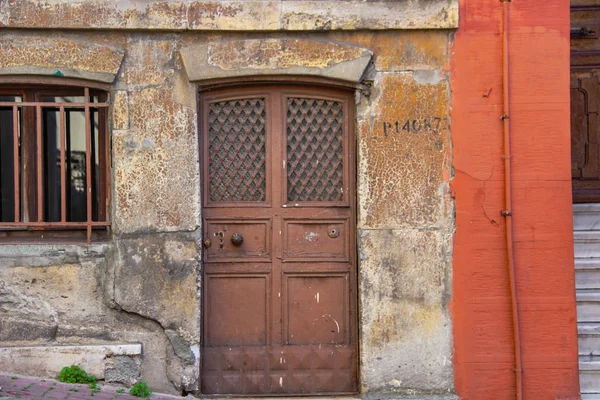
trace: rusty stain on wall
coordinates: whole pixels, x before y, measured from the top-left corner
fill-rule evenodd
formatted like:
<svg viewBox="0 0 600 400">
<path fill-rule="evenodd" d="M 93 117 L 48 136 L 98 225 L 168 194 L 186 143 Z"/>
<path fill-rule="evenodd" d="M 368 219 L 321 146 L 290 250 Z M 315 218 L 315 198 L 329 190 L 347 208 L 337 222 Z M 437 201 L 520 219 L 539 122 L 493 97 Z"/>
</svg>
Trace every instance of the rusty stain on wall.
<svg viewBox="0 0 600 400">
<path fill-rule="evenodd" d="M 448 108 L 449 96 L 447 79 L 439 79 L 433 84 L 420 82 L 415 78 L 419 72 L 407 72 L 395 74 L 378 74 L 375 79 L 375 95 L 369 108 L 369 117 L 359 121 L 360 144 L 359 179 L 360 183 L 359 220 L 364 227 L 374 228 L 428 225 L 436 225 L 444 215 L 443 201 L 444 169 L 449 169 L 448 150 L 449 128 Z M 433 71 L 438 77 L 442 72 Z"/>
<path fill-rule="evenodd" d="M 112 124 L 113 130 L 125 130 L 129 129 L 129 106 L 128 95 L 127 91 L 120 91 L 113 91 L 112 96 L 113 94 L 112 120 Z"/>
</svg>

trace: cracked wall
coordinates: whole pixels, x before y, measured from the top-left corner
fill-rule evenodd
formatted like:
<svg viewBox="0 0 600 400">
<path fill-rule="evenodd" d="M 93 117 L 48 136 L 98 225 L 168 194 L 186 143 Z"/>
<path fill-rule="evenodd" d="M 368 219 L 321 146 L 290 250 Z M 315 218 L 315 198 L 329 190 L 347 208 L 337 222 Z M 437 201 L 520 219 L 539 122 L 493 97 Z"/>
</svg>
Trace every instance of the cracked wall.
<svg viewBox="0 0 600 400">
<path fill-rule="evenodd" d="M 112 240 L 103 245 L 83 246 L 72 245 L 0 246 L 0 338 L 3 346 L 97 346 L 109 343 L 142 343 L 142 360 L 125 356 L 111 357 L 102 376 L 109 381 L 129 382 L 140 374 L 155 390 L 174 394 L 196 390 L 199 370 L 199 319 L 198 282 L 199 262 L 196 231 L 200 223 L 195 90 L 186 78 L 177 54 L 181 37 L 173 34 L 59 33 L 47 39 L 31 32 L 11 32 L 11 37 L 26 45 L 17 53 L 10 53 L 14 65 L 64 65 L 91 71 L 106 70 L 117 77 L 111 88 L 112 192 Z M 86 51 L 93 48 L 116 49 L 114 58 L 120 55 L 124 61 L 111 70 L 97 63 L 96 57 L 86 57 Z M 64 43 L 72 47 L 68 51 L 81 55 L 67 64 L 68 53 L 46 60 L 46 49 Z M 51 369 L 41 367 L 22 372 L 47 376 Z M 79 43 L 83 53 L 77 53 Z M 104 63 L 114 62 L 105 58 Z"/>
<path fill-rule="evenodd" d="M 448 76 L 442 71 L 444 60 L 443 54 L 437 64 L 432 62 L 424 69 L 414 48 L 420 42 L 408 40 L 403 47 L 404 72 L 400 66 L 387 64 L 394 71 L 376 70 L 372 76 L 374 89 L 370 98 L 361 98 L 358 104 L 358 228 L 361 349 L 361 359 L 364 390 L 391 391 L 409 394 L 426 392 L 435 393 L 452 392 L 453 384 L 451 322 L 448 305 L 451 295 L 451 263 L 453 224 L 453 211 L 449 188 L 450 166 L 450 133 L 449 106 L 450 96 Z M 416 69 L 411 68 L 411 61 L 420 64 Z"/>
<path fill-rule="evenodd" d="M 141 377 L 156 391 L 178 393 L 197 390 L 200 331 L 200 221 L 196 89 L 188 80 L 178 53 L 181 48 L 196 44 L 245 39 L 289 38 L 336 42 L 365 47 L 375 54 L 367 80 L 371 85 L 371 96 L 357 95 L 359 288 L 361 384 L 363 392 L 442 393 L 453 392 L 452 341 L 449 313 L 453 212 L 448 187 L 450 176 L 450 122 L 448 118 L 450 90 L 446 73 L 451 31 L 334 31 L 291 33 L 196 32 L 54 31 L 52 38 L 108 45 L 123 49 L 124 57 L 111 88 L 112 186 L 113 237 L 107 244 L 88 246 L 67 245 L 6 246 L 0 247 L 0 335 L 3 345 L 142 343 Z M 33 44 L 44 40 L 37 31 L 6 31 Z M 127 360 L 119 359 L 119 365 L 129 365 Z"/>
<path fill-rule="evenodd" d="M 95 346 L 124 343 L 142 343 L 144 348 L 142 372 L 143 379 L 155 381 L 155 386 L 174 393 L 172 385 L 166 377 L 167 359 L 166 348 L 168 340 L 159 324 L 145 317 L 121 312 L 104 291 L 112 282 L 106 272 L 113 259 L 111 245 L 85 246 L 54 246 L 19 246 L 18 254 L 6 246 L 0 247 L 0 300 L 0 339 L 3 346 L 20 348 L 24 346 L 90 346 L 92 353 L 97 350 Z M 39 361 L 45 358 L 39 356 L 34 364 L 25 363 L 22 356 L 16 358 L 10 372 L 53 378 L 56 368 Z M 65 362 L 74 361 L 88 365 L 90 352 L 83 349 L 79 353 L 64 357 Z M 121 381 L 123 376 L 110 376 L 111 370 L 119 370 L 107 364 L 105 380 Z M 50 357 L 62 359 L 58 351 Z"/>
</svg>

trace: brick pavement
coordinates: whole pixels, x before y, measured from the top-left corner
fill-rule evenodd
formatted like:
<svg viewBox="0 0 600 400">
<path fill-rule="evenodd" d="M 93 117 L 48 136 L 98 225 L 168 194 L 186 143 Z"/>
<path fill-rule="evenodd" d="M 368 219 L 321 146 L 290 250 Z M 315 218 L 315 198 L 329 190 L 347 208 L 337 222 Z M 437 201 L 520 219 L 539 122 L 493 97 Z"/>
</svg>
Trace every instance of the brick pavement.
<svg viewBox="0 0 600 400">
<path fill-rule="evenodd" d="M 45 399 L 94 400 L 130 400 L 134 399 L 139 400 L 140 398 L 128 395 L 129 389 L 126 387 L 124 393 L 116 393 L 121 387 L 106 385 L 98 385 L 101 391 L 94 393 L 87 385 L 77 384 L 65 384 L 52 379 L 46 379 L 31 377 L 4 375 L 0 373 L 0 400 L 17 399 Z M 182 397 L 157 394 L 153 394 L 150 399 L 155 400 L 182 400 Z"/>
</svg>

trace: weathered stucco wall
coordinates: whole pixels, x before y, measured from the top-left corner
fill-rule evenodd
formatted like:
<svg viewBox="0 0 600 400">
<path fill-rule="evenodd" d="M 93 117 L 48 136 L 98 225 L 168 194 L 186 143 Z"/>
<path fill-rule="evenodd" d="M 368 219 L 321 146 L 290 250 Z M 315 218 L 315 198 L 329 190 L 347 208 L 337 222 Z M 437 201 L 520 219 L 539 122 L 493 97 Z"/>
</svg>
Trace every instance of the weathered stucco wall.
<svg viewBox="0 0 600 400">
<path fill-rule="evenodd" d="M 198 285 L 199 267 L 197 228 L 200 223 L 195 87 L 187 79 L 177 54 L 182 37 L 174 34 L 134 34 L 75 32 L 54 33 L 50 38 L 36 32 L 5 31 L 3 37 L 24 44 L 19 52 L 3 53 L 16 67 L 36 65 L 51 74 L 62 64 L 61 71 L 77 62 L 74 68 L 86 74 L 90 72 L 113 73 L 111 126 L 112 146 L 112 218 L 113 238 L 107 244 L 89 246 L 35 246 L 13 245 L 0 247 L 0 305 L 2 346 L 46 345 L 98 345 L 110 343 L 142 343 L 141 369 L 137 358 L 124 367 L 121 375 L 108 373 L 108 379 L 127 381 L 122 374 L 147 380 L 155 390 L 173 393 L 196 390 L 199 370 L 200 316 Z M 95 47 L 121 58 L 115 69 L 110 60 L 80 55 Z M 68 48 L 70 52 L 81 56 L 69 64 L 66 55 L 47 56 L 56 46 Z M 16 371 L 24 373 L 45 375 L 49 373 L 41 364 L 38 370 Z M 109 370 L 116 361 L 107 356 Z M 67 366 L 73 358 L 64 358 Z"/>
<path fill-rule="evenodd" d="M 169 343 L 163 329 L 157 322 L 136 314 L 122 311 L 112 299 L 111 287 L 115 283 L 107 270 L 114 263 L 113 252 L 108 245 L 93 246 L 86 248 L 82 246 L 29 246 L 0 247 L 0 258 L 2 262 L 0 269 L 0 341 L 3 346 L 19 347 L 24 346 L 97 345 L 124 343 L 141 343 L 143 347 L 143 364 L 141 369 L 135 366 L 139 358 L 132 358 L 133 366 L 123 371 L 129 375 L 115 377 L 115 381 L 130 383 L 129 378 L 138 379 L 142 377 L 160 389 L 175 392 L 165 373 L 169 360 L 167 349 Z M 47 377 L 57 373 L 56 369 L 40 363 L 26 362 L 28 358 L 18 351 L 2 354 L 2 371 Z M 64 360 L 62 367 L 73 363 L 89 365 L 86 361 L 91 353 L 83 348 L 79 357 L 58 352 L 52 354 L 52 358 Z"/>
<path fill-rule="evenodd" d="M 437 391 L 451 390 L 453 386 L 451 325 L 447 306 L 450 296 L 450 275 L 452 224 L 452 206 L 448 190 L 450 141 L 448 113 L 450 95 L 447 77 L 442 71 L 448 44 L 445 34 L 433 34 L 428 36 L 409 38 L 396 48 L 404 65 L 375 66 L 379 70 L 373 74 L 373 93 L 369 99 L 362 98 L 358 105 L 359 152 L 358 183 L 359 284 L 360 288 L 363 383 L 367 390 L 391 390 L 411 393 L 410 389 Z M 435 49 L 438 53 L 420 48 L 420 43 L 427 43 L 426 48 Z M 423 54 L 428 56 L 428 66 L 423 65 Z"/>
<path fill-rule="evenodd" d="M 97 28 L 164 28 L 172 32 L 63 30 L 46 31 L 5 29 L 3 33 L 33 48 L 51 48 L 51 42 L 79 43 L 85 48 L 108 46 L 124 56 L 111 89 L 113 240 L 101 245 L 85 246 L 70 245 L 0 246 L 0 338 L 2 345 L 142 343 L 141 375 L 156 391 L 176 392 L 197 390 L 200 337 L 200 220 L 196 91 L 184 68 L 179 50 L 189 46 L 220 41 L 287 38 L 334 42 L 366 48 L 375 54 L 365 80 L 372 87 L 370 96 L 357 92 L 359 296 L 361 384 L 364 392 L 453 393 L 452 340 L 448 304 L 450 299 L 453 211 L 448 188 L 451 170 L 450 89 L 446 70 L 452 31 L 385 31 L 390 27 L 405 27 L 383 21 L 380 26 L 366 17 L 350 25 L 334 17 L 326 28 L 338 31 L 292 33 L 280 32 L 178 32 L 200 26 L 228 27 L 228 21 L 202 22 L 204 17 L 178 23 L 176 2 L 154 2 L 142 11 L 135 7 L 96 2 L 82 1 L 79 9 L 58 1 L 0 2 L 0 21 L 12 27 L 26 28 L 62 26 L 72 29 L 83 29 L 82 20 Z M 454 2 L 419 1 L 427 10 L 448 7 L 448 21 L 440 25 L 415 16 L 413 27 L 453 27 Z M 300 28 L 314 29 L 323 23 L 309 17 Z M 299 2 L 272 2 L 277 7 L 305 7 Z M 373 7 L 401 10 L 390 2 L 376 2 Z M 383 30 L 355 32 L 350 29 L 367 27 Z M 15 55 L 23 54 L 22 66 L 31 65 L 25 51 Z M 296 26 L 290 13 L 285 30 Z M 338 18 L 356 19 L 348 10 Z M 359 7 L 358 2 L 347 1 L 347 6 Z M 232 13 L 232 20 L 239 21 L 239 14 Z"/>
<path fill-rule="evenodd" d="M 116 29 L 155 30 L 159 29 L 178 30 L 270 31 L 353 30 L 365 30 L 456 28 L 458 23 L 458 0 L 419 0 L 407 1 L 383 0 L 366 2 L 359 0 L 321 0 L 317 1 L 271 0 L 253 0 L 241 2 L 232 0 L 197 1 L 175 0 L 146 0 L 142 2 L 134 0 L 4 0 L 0 5 L 0 26 L 25 28 Z"/>
</svg>

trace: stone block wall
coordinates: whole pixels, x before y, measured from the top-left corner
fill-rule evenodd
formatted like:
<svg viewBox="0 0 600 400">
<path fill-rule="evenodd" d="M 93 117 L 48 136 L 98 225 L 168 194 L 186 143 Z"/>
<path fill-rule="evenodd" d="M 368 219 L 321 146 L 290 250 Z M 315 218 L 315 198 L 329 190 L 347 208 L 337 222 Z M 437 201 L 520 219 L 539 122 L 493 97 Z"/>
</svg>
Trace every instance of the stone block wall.
<svg viewBox="0 0 600 400">
<path fill-rule="evenodd" d="M 99 80 L 113 74 L 111 86 L 112 192 L 112 239 L 95 245 L 9 245 L 0 247 L 0 346 L 142 344 L 141 376 L 156 391 L 176 393 L 197 391 L 201 335 L 201 222 L 196 85 L 188 79 L 179 50 L 192 45 L 248 39 L 299 39 L 363 47 L 373 52 L 373 62 L 363 78 L 371 93 L 356 91 L 357 162 L 359 281 L 360 374 L 362 392 L 453 393 L 452 332 L 450 316 L 453 208 L 449 187 L 451 176 L 451 125 L 449 117 L 451 94 L 447 69 L 453 34 L 451 30 L 415 30 L 411 28 L 453 28 L 456 24 L 456 2 L 422 0 L 426 11 L 376 3 L 376 7 L 385 7 L 385 19 L 361 14 L 359 1 L 346 1 L 348 9 L 336 17 L 326 17 L 339 2 L 321 2 L 320 16 L 300 2 L 251 2 L 241 12 L 235 2 L 152 2 L 147 7 L 107 2 L 33 1 L 1 3 L 0 10 L 5 47 L 18 41 L 26 51 L 12 52 L 13 64 L 0 61 L 0 74 L 13 74 L 26 65 L 35 74 L 48 74 L 59 68 L 74 77 Z M 256 7 L 266 8 L 268 3 L 273 7 L 297 7 L 267 27 L 252 24 L 270 23 L 268 18 L 255 18 Z M 117 67 L 92 55 L 78 59 L 79 49 L 96 49 L 121 60 Z M 56 57 L 47 57 L 47 51 L 56 52 L 62 42 L 69 52 Z"/>
</svg>

